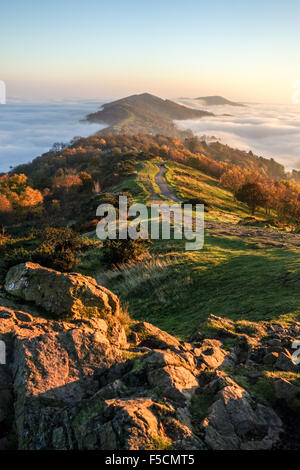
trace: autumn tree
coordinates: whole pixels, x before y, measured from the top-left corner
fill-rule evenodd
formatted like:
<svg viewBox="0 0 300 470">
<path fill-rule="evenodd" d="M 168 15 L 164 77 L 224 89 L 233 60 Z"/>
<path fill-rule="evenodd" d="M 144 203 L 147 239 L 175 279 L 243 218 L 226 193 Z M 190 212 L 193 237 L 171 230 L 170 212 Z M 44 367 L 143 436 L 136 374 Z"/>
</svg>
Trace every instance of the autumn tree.
<svg viewBox="0 0 300 470">
<path fill-rule="evenodd" d="M 82 185 L 82 179 L 76 173 L 76 171 L 68 170 L 68 168 L 65 172 L 63 169 L 59 169 L 53 179 L 52 186 L 56 189 L 62 189 L 67 191 L 71 189 L 71 188 L 78 187 Z"/>
<path fill-rule="evenodd" d="M 235 194 L 245 181 L 245 176 L 241 169 L 238 168 L 238 167 L 234 167 L 229 169 L 222 174 L 220 178 L 220 185 L 230 190 Z"/>
<path fill-rule="evenodd" d="M 246 183 L 241 186 L 238 190 L 235 195 L 236 199 L 248 205 L 251 210 L 251 213 L 253 216 L 257 207 L 263 207 L 266 202 L 266 196 L 261 183 L 254 182 L 252 183 Z"/>
<path fill-rule="evenodd" d="M 0 213 L 6 213 L 11 212 L 12 208 L 12 206 L 10 202 L 6 196 L 2 194 L 0 194 Z"/>
<path fill-rule="evenodd" d="M 91 191 L 93 187 L 93 182 L 92 178 L 90 174 L 84 171 L 81 171 L 79 174 L 79 178 L 81 179 L 82 185 L 82 189 L 85 191 Z"/>
<path fill-rule="evenodd" d="M 33 207 L 43 203 L 43 197 L 40 191 L 39 190 L 35 190 L 29 186 L 27 186 L 23 192 L 19 197 L 17 204 L 21 207 Z"/>
<path fill-rule="evenodd" d="M 24 174 L 16 174 L 9 176 L 7 173 L 0 178 L 0 192 L 5 195 L 8 196 L 12 193 L 17 193 L 15 194 L 19 195 L 24 191 L 28 184 L 27 181 L 27 176 Z"/>
</svg>

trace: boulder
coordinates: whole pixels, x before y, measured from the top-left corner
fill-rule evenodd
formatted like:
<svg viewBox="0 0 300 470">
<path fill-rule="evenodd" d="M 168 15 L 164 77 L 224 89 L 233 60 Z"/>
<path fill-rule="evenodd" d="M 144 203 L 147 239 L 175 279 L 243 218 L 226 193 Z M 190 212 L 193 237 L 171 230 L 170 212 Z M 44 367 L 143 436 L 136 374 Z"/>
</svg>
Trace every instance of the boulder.
<svg viewBox="0 0 300 470">
<path fill-rule="evenodd" d="M 276 362 L 278 358 L 278 353 L 276 352 L 268 352 L 264 357 L 263 359 L 263 363 L 267 366 L 273 366 Z"/>
<path fill-rule="evenodd" d="M 189 403 L 191 398 L 199 384 L 196 377 L 197 371 L 193 357 L 187 353 L 184 355 L 180 355 L 170 351 L 154 351 L 145 358 L 145 362 L 147 373 L 147 380 L 151 387 L 155 387 L 159 391 L 163 391 L 165 397 L 174 401 L 183 406 Z"/>
<path fill-rule="evenodd" d="M 210 408 L 207 416 L 202 423 L 202 429 L 204 433 L 206 443 L 209 448 L 215 450 L 234 450 L 255 448 L 257 450 L 271 449 L 278 441 L 280 432 L 282 432 L 282 422 L 272 408 L 259 404 L 255 405 L 249 394 L 241 387 L 234 383 L 224 387 L 218 394 L 218 398 Z"/>
<path fill-rule="evenodd" d="M 281 371 L 292 372 L 296 372 L 299 370 L 297 366 L 294 363 L 290 355 L 282 352 L 283 353 L 279 353 L 278 357 L 274 365 L 275 368 Z"/>
<path fill-rule="evenodd" d="M 199 366 L 201 364 L 209 368 L 215 369 L 221 366 L 225 363 L 229 363 L 228 359 L 229 353 L 222 348 L 222 344 L 219 340 L 211 339 L 206 339 L 202 342 L 201 347 L 194 349 L 194 353 L 198 359 Z"/>
<path fill-rule="evenodd" d="M 13 267 L 8 272 L 6 277 L 5 288 L 7 292 L 26 301 L 30 301 L 43 308 L 57 318 L 62 317 L 70 318 L 75 320 L 92 317 L 100 317 L 104 318 L 110 315 L 118 316 L 119 310 L 119 298 L 107 289 L 98 285 L 94 279 L 77 273 L 62 273 L 30 262 L 26 262 Z"/>
<path fill-rule="evenodd" d="M 298 395 L 300 396 L 300 387 L 294 385 L 286 379 L 280 378 L 281 379 L 274 380 L 274 385 L 275 395 L 277 399 L 284 400 L 288 402 L 292 400 Z"/>
<path fill-rule="evenodd" d="M 251 359 L 239 349 L 242 342 L 226 351 L 221 341 L 199 337 L 196 343 L 183 343 L 149 323 L 141 322 L 135 328 L 136 342 L 128 344 L 125 332 L 117 314 L 118 299 L 107 291 L 96 285 L 94 280 L 75 274 L 65 274 L 27 263 L 19 271 L 25 273 L 11 288 L 15 295 L 0 294 L 0 340 L 5 342 L 7 363 L 0 367 L 0 450 L 9 447 L 31 450 L 49 449 L 66 450 L 78 449 L 121 450 L 156 449 L 195 450 L 206 449 L 263 450 L 281 448 L 292 448 L 295 444 L 296 426 L 291 426 L 291 413 L 284 413 L 284 407 L 295 410 L 295 424 L 298 402 L 297 374 L 281 374 L 290 380 L 274 378 L 274 394 L 269 398 L 269 387 L 263 396 L 256 393 L 265 385 L 256 382 L 266 374 L 266 365 L 255 362 L 255 353 Z M 52 296 L 57 291 L 57 297 L 68 306 L 63 310 L 71 319 L 67 321 L 41 316 L 41 310 L 23 300 L 33 296 L 30 285 L 36 285 L 36 305 L 46 305 L 38 286 L 44 289 L 44 280 L 39 285 L 36 271 L 47 278 Z M 96 308 L 105 303 L 105 312 L 81 319 L 69 313 L 78 299 L 86 306 Z M 258 337 L 257 343 L 258 357 L 263 357 L 277 344 L 266 347 Z M 290 326 L 288 331 L 279 330 L 282 341 L 295 337 L 295 333 Z M 108 293 L 105 302 L 101 303 L 99 291 Z M 236 383 L 235 379 L 249 390 L 253 395 Z M 284 428 L 285 433 L 281 441 L 279 436 Z M 289 358 L 287 349 L 284 359 Z"/>
<path fill-rule="evenodd" d="M 173 347 L 179 349 L 180 347 L 180 342 L 174 337 L 151 324 L 147 322 L 140 322 L 136 324 L 132 329 L 137 335 L 138 339 L 137 343 L 141 346 L 159 349 L 167 349 Z"/>
</svg>

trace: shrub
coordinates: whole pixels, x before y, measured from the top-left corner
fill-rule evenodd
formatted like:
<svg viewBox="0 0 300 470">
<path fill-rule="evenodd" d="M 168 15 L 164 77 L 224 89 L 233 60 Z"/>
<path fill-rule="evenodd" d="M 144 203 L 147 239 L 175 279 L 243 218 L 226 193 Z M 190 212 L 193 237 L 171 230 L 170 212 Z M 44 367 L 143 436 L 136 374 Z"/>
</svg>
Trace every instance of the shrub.
<svg viewBox="0 0 300 470">
<path fill-rule="evenodd" d="M 149 253 L 149 248 L 150 244 L 152 244 L 150 240 L 145 240 L 140 238 L 136 240 L 126 239 L 128 240 L 118 240 L 120 239 L 112 240 L 108 239 L 103 242 L 103 259 L 105 263 L 109 264 L 113 264 L 126 263 L 130 261 L 135 261 L 142 258 Z"/>
<path fill-rule="evenodd" d="M 44 266 L 56 269 L 62 271 L 71 271 L 77 260 L 76 255 L 83 252 L 93 243 L 86 238 L 82 238 L 69 228 L 56 228 L 48 227 L 44 230 L 36 231 L 34 240 L 29 248 L 20 247 L 15 249 L 13 243 L 10 247 L 6 245 L 6 253 L 5 258 L 6 266 L 9 267 L 22 262 L 31 261 L 36 262 Z"/>
</svg>

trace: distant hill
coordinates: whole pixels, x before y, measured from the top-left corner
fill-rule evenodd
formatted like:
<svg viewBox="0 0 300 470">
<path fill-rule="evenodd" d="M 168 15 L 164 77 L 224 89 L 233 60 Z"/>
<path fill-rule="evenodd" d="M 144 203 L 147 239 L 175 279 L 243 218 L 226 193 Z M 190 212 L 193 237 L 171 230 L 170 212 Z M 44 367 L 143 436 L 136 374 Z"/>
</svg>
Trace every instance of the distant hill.
<svg viewBox="0 0 300 470">
<path fill-rule="evenodd" d="M 186 137 L 191 131 L 181 131 L 174 125 L 173 121 L 199 118 L 207 116 L 213 116 L 213 114 L 206 111 L 192 109 L 169 100 L 165 100 L 148 93 L 134 95 L 104 104 L 101 110 L 88 115 L 86 119 L 90 122 L 106 123 L 109 127 L 104 130 L 105 132 L 134 134 L 139 133 L 158 134 L 162 134 L 175 137 Z"/>
<path fill-rule="evenodd" d="M 231 101 L 221 96 L 216 96 L 218 95 L 214 96 L 210 96 L 194 98 L 197 100 L 202 101 L 204 105 L 210 106 L 223 105 L 237 106 L 242 107 L 247 107 L 243 104 Z"/>
</svg>

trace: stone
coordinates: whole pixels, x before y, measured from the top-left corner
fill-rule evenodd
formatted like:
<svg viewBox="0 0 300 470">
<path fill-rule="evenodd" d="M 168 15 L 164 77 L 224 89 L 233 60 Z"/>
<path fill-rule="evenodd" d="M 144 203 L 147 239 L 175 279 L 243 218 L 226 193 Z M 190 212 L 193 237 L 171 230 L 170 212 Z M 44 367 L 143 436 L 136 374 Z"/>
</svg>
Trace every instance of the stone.
<svg viewBox="0 0 300 470">
<path fill-rule="evenodd" d="M 229 354 L 228 352 L 222 349 L 222 343 L 218 340 L 205 339 L 202 343 L 200 348 L 194 348 L 194 353 L 197 358 L 199 363 L 204 363 L 208 368 L 215 369 L 219 367 L 224 363 L 225 359 Z"/>
<path fill-rule="evenodd" d="M 14 314 L 13 311 L 7 309 L 2 307 L 0 307 L 0 319 L 8 319 L 13 318 Z"/>
<path fill-rule="evenodd" d="M 279 353 L 278 356 L 277 360 L 274 365 L 275 368 L 282 371 L 291 372 L 297 372 L 298 368 L 293 362 L 290 356 L 284 353 Z"/>
<path fill-rule="evenodd" d="M 292 400 L 298 395 L 300 396 L 300 387 L 298 387 L 294 385 L 286 379 L 280 378 L 281 379 L 274 380 L 273 385 L 274 385 L 275 395 L 277 399 L 284 400 L 288 402 Z"/>
<path fill-rule="evenodd" d="M 28 323 L 32 322 L 33 318 L 30 314 L 20 311 L 15 311 L 15 316 L 19 321 Z"/>
<path fill-rule="evenodd" d="M 276 352 L 270 352 L 266 354 L 263 359 L 263 363 L 266 365 L 273 366 L 276 362 L 278 358 L 279 354 Z"/>
<path fill-rule="evenodd" d="M 140 322 L 135 324 L 133 328 L 133 332 L 137 333 L 138 339 L 138 344 L 141 346 L 149 347 L 153 349 L 167 349 L 173 347 L 179 349 L 180 347 L 180 342 L 174 337 L 151 324 L 147 322 Z"/>
<path fill-rule="evenodd" d="M 46 268 L 34 263 L 28 262 L 13 267 L 9 270 L 6 276 L 5 288 L 7 292 L 26 301 L 30 301 L 42 307 L 55 317 L 67 317 L 75 320 L 92 317 L 99 317 L 104 318 L 110 315 L 118 316 L 119 310 L 119 298 L 107 289 L 98 285 L 94 279 L 77 273 L 62 273 L 52 269 Z"/>
<path fill-rule="evenodd" d="M 157 388 L 159 390 L 163 390 L 164 396 L 165 396 L 183 405 L 189 402 L 195 390 L 199 385 L 194 373 L 195 368 L 192 362 L 188 362 L 185 358 L 170 351 L 166 352 L 157 352 L 152 353 L 145 358 L 145 362 L 147 367 L 147 378 L 150 385 Z M 188 357 L 191 361 L 192 359 Z"/>
<path fill-rule="evenodd" d="M 218 398 L 209 409 L 207 417 L 203 420 L 202 427 L 204 434 L 206 443 L 209 448 L 215 450 L 236 450 L 248 447 L 249 441 L 249 436 L 251 436 L 251 441 L 256 441 L 255 450 L 266 449 L 266 441 L 268 441 L 268 448 L 272 448 L 278 441 L 280 432 L 282 431 L 282 423 L 280 419 L 271 408 L 260 405 L 254 406 L 254 403 L 249 394 L 241 387 L 236 384 L 232 384 L 224 387 L 218 394 Z"/>
<path fill-rule="evenodd" d="M 233 376 L 248 388 L 267 373 L 266 367 L 254 361 L 256 357 L 261 361 L 276 345 L 265 346 L 266 338 L 255 338 L 256 344 L 250 344 L 247 339 L 241 344 L 242 339 L 229 350 L 224 349 L 221 340 L 199 338 L 197 342 L 182 342 L 145 321 L 132 334 L 136 335 L 132 343 L 128 343 L 125 330 L 112 303 L 108 300 L 106 312 L 82 319 L 70 314 L 67 321 L 45 317 L 25 299 L 24 291 L 31 290 L 31 284 L 37 286 L 36 268 L 32 266 L 25 270 L 25 280 L 20 280 L 18 296 L 2 294 L 0 298 L 0 338 L 7 345 L 7 364 L 0 366 L 0 448 L 12 447 L 27 450 L 71 450 L 75 449 L 98 450 L 202 450 L 206 449 L 251 450 L 270 450 L 295 445 L 295 427 L 290 428 L 291 403 L 295 409 L 298 405 L 298 387 L 285 378 L 274 379 L 273 409 L 266 398 L 253 395 L 234 381 Z M 69 305 L 75 305 L 79 297 L 88 307 L 98 300 L 98 288 L 90 294 L 93 299 L 78 291 L 71 272 L 66 285 L 76 286 L 65 297 L 72 297 Z M 284 328 L 280 325 L 271 328 L 284 344 L 290 344 L 290 338 L 296 338 L 297 324 Z M 283 361 L 290 360 L 289 352 L 278 352 L 274 366 L 284 353 Z M 84 278 L 83 291 L 90 289 L 90 278 Z M 57 298 L 61 295 L 61 286 L 54 284 L 49 287 L 57 289 Z M 54 270 L 54 279 L 64 276 Z M 264 321 L 263 329 L 268 332 L 269 325 Z M 36 305 L 42 302 L 40 292 Z M 230 321 L 231 328 L 235 330 L 235 323 Z M 35 273 L 31 279 L 27 271 Z M 277 405 L 281 417 L 277 416 Z M 281 440 L 282 430 L 286 433 Z"/>
</svg>

